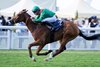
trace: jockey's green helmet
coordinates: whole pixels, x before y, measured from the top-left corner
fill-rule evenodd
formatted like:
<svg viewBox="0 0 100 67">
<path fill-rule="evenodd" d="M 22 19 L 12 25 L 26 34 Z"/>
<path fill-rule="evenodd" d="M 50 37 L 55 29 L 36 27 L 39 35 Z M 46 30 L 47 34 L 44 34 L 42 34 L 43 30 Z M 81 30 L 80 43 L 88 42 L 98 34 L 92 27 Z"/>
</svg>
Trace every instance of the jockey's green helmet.
<svg viewBox="0 0 100 67">
<path fill-rule="evenodd" d="M 37 6 L 35 6 L 32 8 L 32 12 L 34 12 L 34 13 L 38 11 L 39 10 L 41 9 Z"/>
</svg>

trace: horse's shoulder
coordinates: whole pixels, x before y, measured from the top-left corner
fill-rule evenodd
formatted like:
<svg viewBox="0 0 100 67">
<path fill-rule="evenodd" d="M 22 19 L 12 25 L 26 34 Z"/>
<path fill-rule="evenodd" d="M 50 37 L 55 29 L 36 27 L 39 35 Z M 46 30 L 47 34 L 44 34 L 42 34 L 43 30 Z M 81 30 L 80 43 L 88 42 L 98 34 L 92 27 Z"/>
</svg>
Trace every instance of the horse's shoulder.
<svg viewBox="0 0 100 67">
<path fill-rule="evenodd" d="M 36 23 L 38 27 L 39 26 L 44 26 L 42 27 L 46 26 L 46 24 L 41 22 L 42 23 Z"/>
<path fill-rule="evenodd" d="M 45 31 L 49 30 L 48 29 L 46 25 L 47 24 L 41 23 L 37 23 L 37 29 Z"/>
</svg>

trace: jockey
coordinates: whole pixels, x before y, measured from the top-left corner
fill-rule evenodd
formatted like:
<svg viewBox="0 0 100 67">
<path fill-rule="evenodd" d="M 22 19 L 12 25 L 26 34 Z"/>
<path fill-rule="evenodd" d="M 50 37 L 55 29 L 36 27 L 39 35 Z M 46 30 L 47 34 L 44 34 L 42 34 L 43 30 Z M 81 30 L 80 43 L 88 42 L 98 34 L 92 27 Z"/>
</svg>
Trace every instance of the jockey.
<svg viewBox="0 0 100 67">
<path fill-rule="evenodd" d="M 39 22 L 43 22 L 50 26 L 52 31 L 53 30 L 58 26 L 56 25 L 60 26 L 59 25 L 58 21 L 57 23 L 58 19 L 54 12 L 51 11 L 47 9 L 41 9 L 37 6 L 34 6 L 32 10 L 32 11 L 36 16 L 33 21 L 37 23 Z"/>
</svg>

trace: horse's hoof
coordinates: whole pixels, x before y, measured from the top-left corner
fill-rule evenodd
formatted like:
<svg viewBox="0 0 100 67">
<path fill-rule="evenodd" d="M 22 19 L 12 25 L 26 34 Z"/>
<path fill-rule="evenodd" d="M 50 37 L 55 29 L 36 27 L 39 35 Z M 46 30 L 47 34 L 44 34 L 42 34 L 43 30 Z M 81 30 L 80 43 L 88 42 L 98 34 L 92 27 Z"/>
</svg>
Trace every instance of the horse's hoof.
<svg viewBox="0 0 100 67">
<path fill-rule="evenodd" d="M 47 58 L 43 60 L 47 61 L 50 61 L 52 59 L 50 58 Z"/>
<path fill-rule="evenodd" d="M 35 62 L 36 62 L 36 60 L 33 56 L 32 58 L 32 61 Z"/>
<path fill-rule="evenodd" d="M 46 59 L 43 60 L 48 61 L 49 61 L 47 57 Z"/>
</svg>

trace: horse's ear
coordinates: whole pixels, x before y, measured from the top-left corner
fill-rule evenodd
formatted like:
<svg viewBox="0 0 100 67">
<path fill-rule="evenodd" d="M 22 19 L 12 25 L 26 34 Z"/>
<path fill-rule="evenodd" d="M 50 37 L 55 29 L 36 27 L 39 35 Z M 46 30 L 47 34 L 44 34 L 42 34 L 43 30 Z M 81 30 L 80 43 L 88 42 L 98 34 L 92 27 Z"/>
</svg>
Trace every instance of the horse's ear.
<svg viewBox="0 0 100 67">
<path fill-rule="evenodd" d="M 15 11 L 13 14 L 13 17 L 15 17 L 16 13 Z"/>
</svg>

